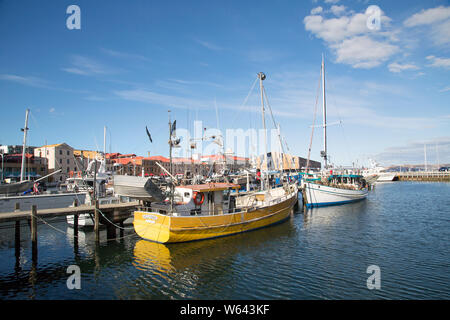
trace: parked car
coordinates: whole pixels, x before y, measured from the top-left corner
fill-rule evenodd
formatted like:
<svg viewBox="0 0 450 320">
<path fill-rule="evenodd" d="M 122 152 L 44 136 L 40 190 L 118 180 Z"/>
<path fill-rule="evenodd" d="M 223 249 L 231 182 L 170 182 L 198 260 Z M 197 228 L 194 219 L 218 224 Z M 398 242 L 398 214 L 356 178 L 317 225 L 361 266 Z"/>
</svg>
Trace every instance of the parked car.
<svg viewBox="0 0 450 320">
<path fill-rule="evenodd" d="M 446 172 L 450 171 L 450 167 L 442 167 L 438 169 L 440 170 L 438 171 L 442 171 L 441 172 L 443 171 Z"/>
</svg>

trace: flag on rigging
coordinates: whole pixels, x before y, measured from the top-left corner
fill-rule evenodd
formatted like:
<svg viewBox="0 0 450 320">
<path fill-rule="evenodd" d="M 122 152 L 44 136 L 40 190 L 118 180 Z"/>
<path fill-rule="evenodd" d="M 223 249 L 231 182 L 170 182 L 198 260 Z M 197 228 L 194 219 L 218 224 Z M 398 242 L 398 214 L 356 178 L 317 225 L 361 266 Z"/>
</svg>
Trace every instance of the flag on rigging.
<svg viewBox="0 0 450 320">
<path fill-rule="evenodd" d="M 152 143 L 152 139 L 149 131 L 148 130 L 147 125 L 146 128 L 146 132 L 148 136 L 151 143 Z"/>
<path fill-rule="evenodd" d="M 176 120 L 175 120 L 172 125 L 170 135 L 174 137 L 176 136 Z"/>
</svg>

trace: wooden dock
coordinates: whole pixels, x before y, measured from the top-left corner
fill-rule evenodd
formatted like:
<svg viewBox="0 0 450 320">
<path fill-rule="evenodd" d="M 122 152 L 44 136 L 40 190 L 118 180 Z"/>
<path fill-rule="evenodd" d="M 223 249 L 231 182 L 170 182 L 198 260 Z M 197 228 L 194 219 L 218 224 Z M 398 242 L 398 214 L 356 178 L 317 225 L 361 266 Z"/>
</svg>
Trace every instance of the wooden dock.
<svg viewBox="0 0 450 320">
<path fill-rule="evenodd" d="M 94 205 L 84 205 L 78 206 L 75 200 L 74 206 L 70 207 L 38 210 L 37 205 L 32 205 L 29 211 L 21 211 L 19 207 L 19 203 L 16 203 L 16 209 L 14 212 L 0 213 L 0 223 L 15 222 L 15 242 L 16 260 L 20 258 L 20 233 L 20 220 L 28 220 L 31 233 L 32 251 L 32 259 L 35 264 L 37 260 L 37 247 L 38 235 L 37 220 L 39 219 L 45 222 L 45 218 L 74 215 L 74 235 L 74 250 L 78 251 L 78 218 L 80 214 L 93 214 L 94 218 L 94 228 L 96 243 L 99 244 L 100 234 L 100 222 L 107 227 L 107 238 L 111 239 L 116 237 L 116 230 L 119 226 L 123 230 L 123 221 L 129 217 L 132 213 L 140 204 L 138 201 L 132 202 L 99 205 L 99 201 L 94 201 Z"/>
<path fill-rule="evenodd" d="M 450 172 L 436 171 L 417 171 L 415 172 L 397 172 L 396 175 L 399 181 L 423 181 L 446 182 L 450 182 Z"/>
<path fill-rule="evenodd" d="M 59 208 L 38 210 L 36 213 L 36 216 L 42 218 L 48 218 L 52 217 L 61 216 L 75 215 L 85 213 L 90 213 L 95 214 L 96 205 L 82 205 L 82 206 Z M 98 210 L 105 214 L 110 214 L 116 212 L 116 216 L 110 221 L 117 221 L 121 218 L 117 215 L 121 212 L 135 209 L 139 204 L 139 202 L 130 202 L 114 204 L 106 204 L 98 206 Z M 32 207 L 29 211 L 17 211 L 5 213 L 0 213 L 0 223 L 7 222 L 17 221 L 22 220 L 30 220 L 32 215 Z"/>
</svg>

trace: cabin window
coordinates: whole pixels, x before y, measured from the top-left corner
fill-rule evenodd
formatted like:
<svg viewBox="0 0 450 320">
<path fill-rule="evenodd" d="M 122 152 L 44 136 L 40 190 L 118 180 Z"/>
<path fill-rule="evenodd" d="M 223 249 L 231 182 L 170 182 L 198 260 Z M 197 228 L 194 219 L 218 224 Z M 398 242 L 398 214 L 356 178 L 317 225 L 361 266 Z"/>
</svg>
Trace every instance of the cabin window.
<svg viewBox="0 0 450 320">
<path fill-rule="evenodd" d="M 190 193 L 189 192 L 185 192 L 184 195 L 184 197 L 190 197 Z"/>
</svg>

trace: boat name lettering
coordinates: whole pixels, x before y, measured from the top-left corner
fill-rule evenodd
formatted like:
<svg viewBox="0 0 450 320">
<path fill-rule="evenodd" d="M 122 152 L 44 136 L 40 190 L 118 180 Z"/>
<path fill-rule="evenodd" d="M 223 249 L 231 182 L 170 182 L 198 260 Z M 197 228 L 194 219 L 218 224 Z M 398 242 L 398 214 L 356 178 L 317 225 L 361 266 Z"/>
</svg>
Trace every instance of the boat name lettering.
<svg viewBox="0 0 450 320">
<path fill-rule="evenodd" d="M 145 214 L 144 216 L 143 214 L 143 218 L 146 219 L 151 219 L 155 220 L 158 218 L 156 216 L 152 215 Z"/>
<path fill-rule="evenodd" d="M 142 216 L 145 221 L 149 223 L 155 223 L 157 219 L 157 217 L 153 215 L 150 215 L 146 214 Z"/>
</svg>

